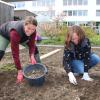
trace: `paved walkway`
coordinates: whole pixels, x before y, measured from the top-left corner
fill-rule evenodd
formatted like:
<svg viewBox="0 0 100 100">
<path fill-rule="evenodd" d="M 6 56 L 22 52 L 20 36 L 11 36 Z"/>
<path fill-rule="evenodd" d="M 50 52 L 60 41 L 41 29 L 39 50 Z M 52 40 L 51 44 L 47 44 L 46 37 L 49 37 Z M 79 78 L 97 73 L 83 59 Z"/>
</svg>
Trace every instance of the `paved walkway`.
<svg viewBox="0 0 100 100">
<path fill-rule="evenodd" d="M 56 47 L 61 48 L 59 47 L 63 48 L 65 46 L 61 45 L 38 45 L 36 46 L 43 47 Z M 11 48 L 10 47 L 6 49 L 6 53 L 9 52 L 11 52 Z M 100 49 L 100 46 L 92 46 L 92 48 L 99 49 Z M 20 49 L 24 49 L 26 47 L 20 46 Z"/>
</svg>

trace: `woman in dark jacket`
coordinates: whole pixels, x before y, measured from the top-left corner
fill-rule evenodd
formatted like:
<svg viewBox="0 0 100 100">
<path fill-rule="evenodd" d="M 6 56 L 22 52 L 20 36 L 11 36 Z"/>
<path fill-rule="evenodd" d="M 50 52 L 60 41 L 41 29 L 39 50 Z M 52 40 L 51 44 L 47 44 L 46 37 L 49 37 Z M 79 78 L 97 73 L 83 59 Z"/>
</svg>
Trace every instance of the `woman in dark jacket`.
<svg viewBox="0 0 100 100">
<path fill-rule="evenodd" d="M 86 38 L 85 33 L 80 27 L 75 25 L 76 26 L 69 27 L 66 38 L 65 43 L 65 45 L 63 57 L 63 63 L 65 71 L 69 74 L 68 75 L 70 83 L 75 84 L 77 84 L 76 77 L 75 79 L 75 74 L 83 74 L 83 75 L 82 79 L 88 81 L 93 81 L 92 77 L 91 79 L 88 73 L 88 70 L 92 67 L 96 65 L 96 64 L 100 62 L 100 57 L 93 53 L 91 53 L 91 46 L 90 42 L 88 38 Z"/>
<path fill-rule="evenodd" d="M 30 16 L 28 17 L 23 21 L 12 21 L 5 23 L 4 24 L 0 26 L 0 61 L 4 55 L 6 49 L 9 43 L 11 43 L 11 48 L 12 54 L 14 61 L 16 67 L 18 71 L 17 80 L 17 82 L 21 82 L 23 79 L 22 68 L 19 57 L 19 44 L 25 45 L 26 44 L 29 49 L 29 54 L 31 63 L 34 64 L 36 63 L 36 61 L 34 57 L 35 56 L 33 55 L 38 53 L 37 48 L 35 53 L 35 49 L 36 47 L 35 45 L 36 29 L 37 25 L 37 21 L 34 17 Z"/>
</svg>

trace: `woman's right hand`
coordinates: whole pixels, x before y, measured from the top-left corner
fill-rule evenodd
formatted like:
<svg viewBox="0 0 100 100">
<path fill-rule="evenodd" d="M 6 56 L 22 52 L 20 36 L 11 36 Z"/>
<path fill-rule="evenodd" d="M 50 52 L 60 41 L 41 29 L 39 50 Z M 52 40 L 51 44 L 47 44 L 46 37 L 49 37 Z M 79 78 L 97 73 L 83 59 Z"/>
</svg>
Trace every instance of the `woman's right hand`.
<svg viewBox="0 0 100 100">
<path fill-rule="evenodd" d="M 73 73 L 71 72 L 68 73 L 69 81 L 69 82 L 75 85 L 77 85 L 77 82 L 75 77 Z"/>
<path fill-rule="evenodd" d="M 17 83 L 21 83 L 23 80 L 23 75 L 22 70 L 18 70 L 17 79 Z"/>
</svg>

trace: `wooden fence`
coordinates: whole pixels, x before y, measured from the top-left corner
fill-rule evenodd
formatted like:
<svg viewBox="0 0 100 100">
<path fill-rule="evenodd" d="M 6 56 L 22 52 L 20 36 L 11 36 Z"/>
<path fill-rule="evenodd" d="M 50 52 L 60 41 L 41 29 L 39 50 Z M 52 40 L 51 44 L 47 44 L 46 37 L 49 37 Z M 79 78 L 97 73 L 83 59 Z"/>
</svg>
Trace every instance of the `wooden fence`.
<svg viewBox="0 0 100 100">
<path fill-rule="evenodd" d="M 1 1 L 0 2 L 0 25 L 8 21 L 10 21 L 14 19 L 14 6 L 8 3 Z"/>
</svg>

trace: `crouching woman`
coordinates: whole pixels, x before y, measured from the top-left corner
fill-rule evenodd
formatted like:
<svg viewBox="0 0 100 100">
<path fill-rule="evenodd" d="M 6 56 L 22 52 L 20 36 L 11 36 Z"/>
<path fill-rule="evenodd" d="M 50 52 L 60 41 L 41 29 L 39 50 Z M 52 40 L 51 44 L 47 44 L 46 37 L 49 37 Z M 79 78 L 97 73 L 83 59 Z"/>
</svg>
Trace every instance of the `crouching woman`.
<svg viewBox="0 0 100 100">
<path fill-rule="evenodd" d="M 88 73 L 89 69 L 90 69 L 100 62 L 100 57 L 94 53 L 91 53 L 91 46 L 90 42 L 88 38 L 86 38 L 85 33 L 81 28 L 81 27 L 74 25 L 75 26 L 69 27 L 66 37 L 64 50 L 63 57 L 63 65 L 65 70 L 68 74 L 69 80 L 69 82 L 75 85 L 77 84 L 77 81 L 75 77 L 75 74 L 80 74 L 78 75 L 82 74 L 83 75 L 82 78 L 83 80 L 88 81 L 93 81 L 93 80 L 89 75 Z"/>
</svg>

